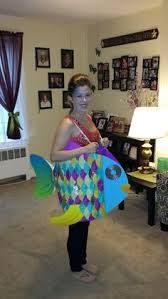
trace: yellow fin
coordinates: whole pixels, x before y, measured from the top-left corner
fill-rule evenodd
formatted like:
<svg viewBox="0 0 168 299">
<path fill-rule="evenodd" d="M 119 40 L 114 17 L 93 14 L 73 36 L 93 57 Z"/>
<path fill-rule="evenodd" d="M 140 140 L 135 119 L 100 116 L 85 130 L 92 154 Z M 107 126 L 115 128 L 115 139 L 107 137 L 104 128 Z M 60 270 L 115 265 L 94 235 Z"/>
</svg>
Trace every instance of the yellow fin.
<svg viewBox="0 0 168 299">
<path fill-rule="evenodd" d="M 50 218 L 50 220 L 52 224 L 69 225 L 76 223 L 82 219 L 83 215 L 80 210 L 80 206 L 78 205 L 71 205 L 68 209 L 64 214 L 58 216 L 54 216 Z"/>
</svg>

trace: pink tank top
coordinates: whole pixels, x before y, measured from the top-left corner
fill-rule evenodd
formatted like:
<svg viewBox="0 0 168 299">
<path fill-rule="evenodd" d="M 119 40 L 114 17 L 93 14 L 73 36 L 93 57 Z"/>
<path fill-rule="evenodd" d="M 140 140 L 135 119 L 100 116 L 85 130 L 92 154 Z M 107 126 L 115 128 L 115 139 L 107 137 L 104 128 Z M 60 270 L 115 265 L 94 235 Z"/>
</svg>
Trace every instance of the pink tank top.
<svg viewBox="0 0 168 299">
<path fill-rule="evenodd" d="M 81 146 L 84 146 L 88 144 L 88 140 L 86 139 L 84 135 L 85 134 L 87 138 L 88 138 L 90 142 L 97 142 L 99 143 L 101 138 L 100 134 L 98 130 L 92 121 L 90 116 L 88 116 L 89 121 L 93 123 L 91 124 L 94 125 L 95 129 L 92 131 L 91 131 L 82 124 L 81 124 L 79 120 L 75 119 L 73 116 L 69 115 L 65 116 L 68 118 L 80 128 L 82 132 L 80 132 L 77 136 L 73 136 L 69 139 L 72 140 L 72 141 L 77 143 Z M 84 134 L 82 134 L 83 131 Z"/>
</svg>

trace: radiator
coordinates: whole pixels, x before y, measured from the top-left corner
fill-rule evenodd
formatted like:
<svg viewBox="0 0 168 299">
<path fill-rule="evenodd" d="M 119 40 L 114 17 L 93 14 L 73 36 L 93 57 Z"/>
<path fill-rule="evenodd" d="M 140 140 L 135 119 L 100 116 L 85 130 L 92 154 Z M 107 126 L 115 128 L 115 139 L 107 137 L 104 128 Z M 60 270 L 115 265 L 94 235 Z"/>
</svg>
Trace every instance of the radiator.
<svg viewBox="0 0 168 299">
<path fill-rule="evenodd" d="M 30 177 L 30 168 L 28 159 L 27 148 L 23 147 L 20 148 L 0 149 L 0 180 L 9 179 L 21 176 L 25 176 L 25 179 L 29 179 Z"/>
</svg>

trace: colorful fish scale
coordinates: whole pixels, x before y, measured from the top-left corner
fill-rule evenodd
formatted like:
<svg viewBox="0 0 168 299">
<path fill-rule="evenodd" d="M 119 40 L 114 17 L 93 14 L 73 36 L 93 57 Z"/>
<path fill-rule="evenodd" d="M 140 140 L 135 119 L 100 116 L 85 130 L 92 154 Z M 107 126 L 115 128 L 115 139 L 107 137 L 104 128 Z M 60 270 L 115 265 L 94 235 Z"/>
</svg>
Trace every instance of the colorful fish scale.
<svg viewBox="0 0 168 299">
<path fill-rule="evenodd" d="M 100 155 L 97 155 L 95 160 L 95 155 L 93 154 L 91 155 L 85 154 L 80 156 L 76 160 L 75 158 L 70 161 L 59 162 L 57 166 L 57 172 L 54 173 L 55 177 L 59 200 L 62 207 L 64 211 L 68 209 L 70 205 L 75 204 L 79 204 L 83 217 L 81 221 L 89 221 L 102 217 L 105 213 L 103 193 L 103 184 L 101 166 L 102 161 Z"/>
</svg>

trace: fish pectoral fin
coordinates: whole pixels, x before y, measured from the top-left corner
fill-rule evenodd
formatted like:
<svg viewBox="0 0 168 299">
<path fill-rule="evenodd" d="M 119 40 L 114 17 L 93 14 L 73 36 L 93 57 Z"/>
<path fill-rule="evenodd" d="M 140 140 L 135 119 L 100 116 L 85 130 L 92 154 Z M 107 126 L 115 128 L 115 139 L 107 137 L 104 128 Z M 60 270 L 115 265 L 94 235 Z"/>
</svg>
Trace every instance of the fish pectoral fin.
<svg viewBox="0 0 168 299">
<path fill-rule="evenodd" d="M 69 225 L 76 223 L 82 219 L 83 215 L 80 210 L 80 206 L 78 205 L 71 205 L 68 209 L 64 214 L 58 216 L 54 216 L 50 218 L 50 220 L 52 224 Z"/>
<path fill-rule="evenodd" d="M 127 183 L 127 184 L 122 185 L 120 188 L 121 190 L 127 193 L 130 191 L 130 184 Z"/>
</svg>

